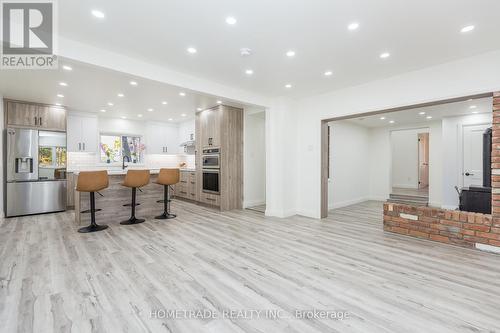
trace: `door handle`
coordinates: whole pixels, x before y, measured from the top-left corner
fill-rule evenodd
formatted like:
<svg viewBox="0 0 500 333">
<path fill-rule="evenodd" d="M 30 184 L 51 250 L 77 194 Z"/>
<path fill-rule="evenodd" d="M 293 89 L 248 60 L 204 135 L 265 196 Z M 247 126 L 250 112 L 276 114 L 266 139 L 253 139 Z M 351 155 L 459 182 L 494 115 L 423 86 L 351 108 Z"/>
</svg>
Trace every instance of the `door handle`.
<svg viewBox="0 0 500 333">
<path fill-rule="evenodd" d="M 165 146 L 165 153 L 168 153 L 168 148 L 169 147 Z"/>
<path fill-rule="evenodd" d="M 473 176 L 474 174 L 467 172 L 465 172 L 465 176 Z"/>
<path fill-rule="evenodd" d="M 85 150 L 85 143 L 82 143 L 83 147 L 84 152 Z"/>
<path fill-rule="evenodd" d="M 42 117 L 39 117 L 39 123 L 41 127 L 42 125 Z"/>
<path fill-rule="evenodd" d="M 35 123 L 35 125 L 38 125 L 38 118 L 36 117 L 34 117 Z"/>
<path fill-rule="evenodd" d="M 78 150 L 81 151 L 81 143 L 78 143 L 78 148 L 79 146 Z"/>
</svg>

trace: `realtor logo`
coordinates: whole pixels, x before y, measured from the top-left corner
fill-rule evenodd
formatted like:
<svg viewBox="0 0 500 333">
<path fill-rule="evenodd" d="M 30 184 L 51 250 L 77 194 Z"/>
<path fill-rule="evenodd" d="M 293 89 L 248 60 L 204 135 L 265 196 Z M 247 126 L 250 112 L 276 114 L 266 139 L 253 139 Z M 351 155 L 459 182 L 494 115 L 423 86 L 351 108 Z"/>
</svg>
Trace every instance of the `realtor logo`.
<svg viewBox="0 0 500 333">
<path fill-rule="evenodd" d="M 1 2 L 2 35 L 1 69 L 57 69 L 57 58 L 55 55 L 55 3 L 51 0 L 39 1 L 33 0 L 29 2 L 10 0 L 5 0 Z"/>
</svg>

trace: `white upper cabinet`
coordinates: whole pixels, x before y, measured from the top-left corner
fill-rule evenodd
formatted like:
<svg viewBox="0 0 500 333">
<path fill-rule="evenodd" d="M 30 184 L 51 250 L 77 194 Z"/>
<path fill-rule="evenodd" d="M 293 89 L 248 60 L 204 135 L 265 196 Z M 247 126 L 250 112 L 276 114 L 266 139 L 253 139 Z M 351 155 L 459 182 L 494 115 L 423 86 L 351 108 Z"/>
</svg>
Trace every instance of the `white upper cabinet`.
<svg viewBox="0 0 500 333">
<path fill-rule="evenodd" d="M 192 121 L 187 121 L 180 124 L 179 127 L 179 144 L 181 144 L 190 141 L 194 141 L 196 140 L 195 135 L 195 120 L 190 120 Z M 182 146 L 183 147 L 179 147 L 178 152 L 181 153 L 185 153 L 184 147 Z"/>
<path fill-rule="evenodd" d="M 160 123 L 148 123 L 147 127 L 147 131 L 146 150 L 147 154 L 177 154 L 178 152 L 179 140 L 178 133 L 178 127 L 172 125 Z"/>
<path fill-rule="evenodd" d="M 94 116 L 86 116 L 73 114 L 69 114 L 67 118 L 67 142 L 68 146 L 67 148 L 68 152 L 98 152 L 98 119 Z"/>
</svg>

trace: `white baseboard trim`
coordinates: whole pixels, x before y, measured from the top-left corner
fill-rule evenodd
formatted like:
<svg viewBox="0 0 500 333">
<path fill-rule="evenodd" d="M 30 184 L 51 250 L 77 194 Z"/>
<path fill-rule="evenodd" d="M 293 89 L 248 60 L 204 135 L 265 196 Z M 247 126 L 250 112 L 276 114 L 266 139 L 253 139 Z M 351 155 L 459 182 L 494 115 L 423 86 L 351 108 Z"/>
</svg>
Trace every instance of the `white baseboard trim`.
<svg viewBox="0 0 500 333">
<path fill-rule="evenodd" d="M 389 197 L 389 195 L 385 196 L 370 196 L 368 199 L 368 200 L 373 201 L 381 201 L 386 202 Z"/>
<path fill-rule="evenodd" d="M 369 198 L 365 197 L 361 198 L 360 198 L 349 200 L 347 200 L 339 202 L 334 202 L 333 205 L 329 205 L 329 210 L 341 208 L 352 205 L 356 204 L 370 200 Z"/>
<path fill-rule="evenodd" d="M 266 209 L 265 216 L 273 217 L 284 218 L 296 215 L 296 212 L 293 210 L 274 210 Z"/>
<path fill-rule="evenodd" d="M 393 184 L 392 187 L 398 188 L 411 189 L 418 189 L 418 186 L 417 185 L 405 184 Z"/>
<path fill-rule="evenodd" d="M 489 245 L 477 243 L 475 243 L 476 250 L 477 249 L 478 249 L 482 251 L 498 254 L 500 254 L 500 247 Z"/>
<path fill-rule="evenodd" d="M 243 208 L 245 208 L 257 206 L 266 204 L 266 201 L 261 199 L 262 200 L 254 200 L 244 201 L 243 206 Z"/>
</svg>

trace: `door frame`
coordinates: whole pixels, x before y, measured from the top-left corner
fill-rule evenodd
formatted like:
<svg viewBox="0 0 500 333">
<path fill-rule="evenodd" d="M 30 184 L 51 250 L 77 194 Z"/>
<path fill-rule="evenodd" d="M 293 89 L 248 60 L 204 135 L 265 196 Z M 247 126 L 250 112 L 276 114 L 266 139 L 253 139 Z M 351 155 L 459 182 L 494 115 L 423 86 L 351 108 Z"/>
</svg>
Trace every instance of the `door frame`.
<svg viewBox="0 0 500 333">
<path fill-rule="evenodd" d="M 417 185 L 418 189 L 422 189 L 421 184 L 421 178 L 420 167 L 421 161 L 420 156 L 421 158 L 420 144 L 421 136 L 426 136 L 427 138 L 427 145 L 426 149 L 427 161 L 427 186 L 425 187 L 429 188 L 430 184 L 429 185 L 430 179 L 430 148 L 430 129 L 429 127 L 429 132 L 423 133 L 417 133 L 418 147 L 418 167 L 417 165 L 418 171 L 418 183 Z"/>
<path fill-rule="evenodd" d="M 393 108 L 371 111 L 336 117 L 323 119 L 320 121 L 321 135 L 321 139 L 320 178 L 320 218 L 328 218 L 328 168 L 329 164 L 328 157 L 328 122 L 337 121 L 389 113 L 425 107 L 434 106 L 457 102 L 466 101 L 470 99 L 475 99 L 493 97 L 494 93 L 492 92 L 487 93 L 464 96 L 455 98 L 447 99 L 424 103 L 410 105 Z"/>
</svg>

